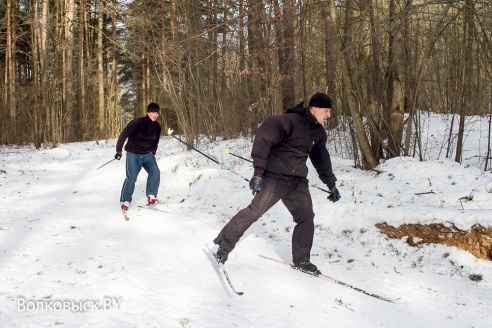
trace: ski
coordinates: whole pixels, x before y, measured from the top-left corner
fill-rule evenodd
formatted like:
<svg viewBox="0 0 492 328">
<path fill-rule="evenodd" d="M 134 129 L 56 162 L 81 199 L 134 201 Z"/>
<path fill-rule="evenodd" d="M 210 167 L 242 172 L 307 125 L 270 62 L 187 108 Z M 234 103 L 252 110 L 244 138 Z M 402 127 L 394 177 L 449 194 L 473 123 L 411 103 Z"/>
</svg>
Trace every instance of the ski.
<svg viewBox="0 0 492 328">
<path fill-rule="evenodd" d="M 320 274 L 315 274 L 307 272 L 308 271 L 301 270 L 294 268 L 295 269 L 304 273 L 310 274 L 314 277 L 318 277 L 322 279 L 331 281 L 346 287 L 348 287 L 352 289 L 367 295 L 378 299 L 384 301 L 389 302 L 393 302 L 397 300 L 398 299 L 391 299 L 375 294 L 366 291 L 360 288 L 351 285 L 324 274 L 318 271 L 319 273 Z M 291 268 L 293 268 L 291 264 L 275 259 L 259 254 L 260 257 L 273 261 L 277 263 L 282 264 Z"/>
<path fill-rule="evenodd" d="M 157 204 L 148 203 L 147 204 L 139 205 L 137 206 L 140 208 L 146 208 L 153 207 Z"/>
<path fill-rule="evenodd" d="M 157 205 L 171 204 L 178 203 L 182 203 L 186 200 L 184 199 L 183 199 L 178 202 L 170 202 L 148 203 L 142 205 L 138 205 L 138 207 L 143 208 L 153 207 Z"/>
<path fill-rule="evenodd" d="M 224 264 L 218 261 L 216 254 L 206 245 L 207 249 L 208 247 L 209 252 L 213 257 L 215 261 L 219 264 L 219 267 L 222 272 L 225 279 L 230 287 L 232 291 L 238 295 L 243 295 L 244 293 L 240 291 L 237 291 L 233 285 L 229 275 L 226 269 Z"/>
<path fill-rule="evenodd" d="M 129 221 L 129 217 L 127 213 L 127 210 L 126 210 L 122 208 L 122 210 L 121 208 L 123 214 L 126 221 Z"/>
<path fill-rule="evenodd" d="M 159 205 L 157 204 L 151 204 L 153 205 L 149 205 L 145 206 L 145 205 L 138 206 L 139 210 L 141 209 L 145 209 L 155 211 L 172 214 L 176 215 L 180 215 L 182 214 L 172 212 L 167 210 L 161 209 L 163 208 L 159 208 L 155 205 Z"/>
</svg>

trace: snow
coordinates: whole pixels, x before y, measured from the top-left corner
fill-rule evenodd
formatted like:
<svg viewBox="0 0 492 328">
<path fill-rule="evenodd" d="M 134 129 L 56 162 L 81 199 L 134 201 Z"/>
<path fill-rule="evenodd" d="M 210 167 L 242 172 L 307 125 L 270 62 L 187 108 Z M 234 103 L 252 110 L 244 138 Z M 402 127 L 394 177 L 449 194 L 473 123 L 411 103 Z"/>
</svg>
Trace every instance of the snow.
<svg viewBox="0 0 492 328">
<path fill-rule="evenodd" d="M 424 137 L 426 162 L 406 157 L 390 159 L 376 168 L 380 173 L 355 169 L 352 161 L 330 151 L 342 199 L 336 203 L 328 202 L 325 192 L 312 187 L 316 228 L 312 260 L 324 274 L 365 291 L 397 300 L 391 304 L 342 285 L 306 275 L 270 260 L 260 258 L 258 254 L 291 263 L 290 240 L 294 223 L 282 203 L 276 205 L 248 230 L 230 256 L 226 266 L 236 289 L 245 292 L 241 297 L 231 291 L 207 251 L 218 232 L 238 210 L 248 205 L 252 196 L 247 184 L 237 173 L 249 178 L 252 173 L 251 164 L 228 154 L 224 150 L 249 158 L 251 143 L 247 138 L 212 142 L 205 140 L 196 147 L 214 157 L 228 168 L 218 165 L 169 136 L 163 137 L 156 157 L 162 174 L 158 198 L 163 202 L 154 210 L 136 206 L 145 203 L 145 171 L 140 172 L 128 221 L 122 217 L 118 200 L 125 173 L 124 158 L 95 169 L 113 158 L 116 140 L 62 144 L 55 148 L 36 150 L 31 147 L 0 147 L 0 283 L 0 321 L 3 327 L 349 327 L 490 327 L 492 296 L 492 262 L 475 257 L 463 250 L 442 245 L 409 246 L 404 240 L 389 239 L 373 226 L 383 221 L 391 225 L 441 223 L 467 229 L 476 224 L 492 227 L 492 174 L 483 170 L 486 119 L 475 119 L 468 127 L 463 165 L 444 158 L 442 146 L 447 137 L 445 127 L 450 123 L 441 116 L 428 117 Z M 310 165 L 309 183 L 325 188 Z M 482 277 L 477 282 L 469 278 Z"/>
</svg>

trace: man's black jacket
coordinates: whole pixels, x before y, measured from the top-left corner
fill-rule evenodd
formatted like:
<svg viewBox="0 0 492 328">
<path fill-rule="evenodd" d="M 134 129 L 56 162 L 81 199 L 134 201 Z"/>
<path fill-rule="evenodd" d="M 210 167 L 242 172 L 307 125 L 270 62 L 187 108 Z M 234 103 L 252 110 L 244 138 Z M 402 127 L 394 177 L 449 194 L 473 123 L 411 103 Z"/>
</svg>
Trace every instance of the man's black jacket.
<svg viewBox="0 0 492 328">
<path fill-rule="evenodd" d="M 125 147 L 125 151 L 141 154 L 146 154 L 151 152 L 155 155 L 156 153 L 161 133 L 161 126 L 157 121 L 153 121 L 147 116 L 144 117 L 136 118 L 130 121 L 121 133 L 117 141 L 116 148 L 116 153 L 121 153 L 125 141 L 128 137 L 128 141 Z"/>
<path fill-rule="evenodd" d="M 326 147 L 327 135 L 323 126 L 318 123 L 307 107 L 298 106 L 288 110 L 286 114 L 267 117 L 256 132 L 251 155 L 253 159 L 253 167 L 265 170 L 265 175 L 288 178 L 299 177 L 307 177 L 308 169 L 306 165 L 307 158 L 309 157 L 321 180 L 329 187 L 335 186 L 336 178 L 333 173 L 330 156 Z"/>
</svg>

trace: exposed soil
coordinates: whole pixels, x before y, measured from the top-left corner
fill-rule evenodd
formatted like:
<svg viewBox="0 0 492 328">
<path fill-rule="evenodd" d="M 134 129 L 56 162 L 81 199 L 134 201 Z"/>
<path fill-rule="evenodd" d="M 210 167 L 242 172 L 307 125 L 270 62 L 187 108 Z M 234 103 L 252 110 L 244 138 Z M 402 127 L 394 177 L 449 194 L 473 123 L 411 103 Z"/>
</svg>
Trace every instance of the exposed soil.
<svg viewBox="0 0 492 328">
<path fill-rule="evenodd" d="M 390 226 L 385 223 L 380 223 L 376 225 L 384 234 L 391 238 L 401 239 L 406 236 L 408 237 L 406 241 L 410 246 L 418 246 L 425 243 L 443 244 L 456 247 L 467 251 L 479 258 L 492 260 L 492 228 L 486 228 L 477 225 L 473 226 L 471 230 L 467 231 L 460 230 L 455 227 L 447 227 L 441 224 L 419 225 L 408 224 L 397 227 Z"/>
</svg>

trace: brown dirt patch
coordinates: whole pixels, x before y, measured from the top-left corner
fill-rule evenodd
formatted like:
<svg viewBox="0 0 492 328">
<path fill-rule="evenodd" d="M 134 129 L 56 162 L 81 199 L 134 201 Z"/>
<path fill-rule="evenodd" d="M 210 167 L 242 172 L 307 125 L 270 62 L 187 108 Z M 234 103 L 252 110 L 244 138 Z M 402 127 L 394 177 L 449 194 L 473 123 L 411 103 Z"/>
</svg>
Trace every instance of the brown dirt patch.
<svg viewBox="0 0 492 328">
<path fill-rule="evenodd" d="M 455 227 L 447 227 L 441 224 L 419 225 L 408 224 L 397 227 L 390 226 L 385 223 L 380 223 L 375 226 L 390 238 L 400 239 L 408 235 L 406 242 L 411 246 L 418 246 L 426 243 L 443 244 L 449 246 L 453 246 L 467 251 L 479 258 L 492 260 L 492 228 L 486 228 L 477 225 L 473 226 L 471 230 L 467 231 L 460 230 Z"/>
</svg>

